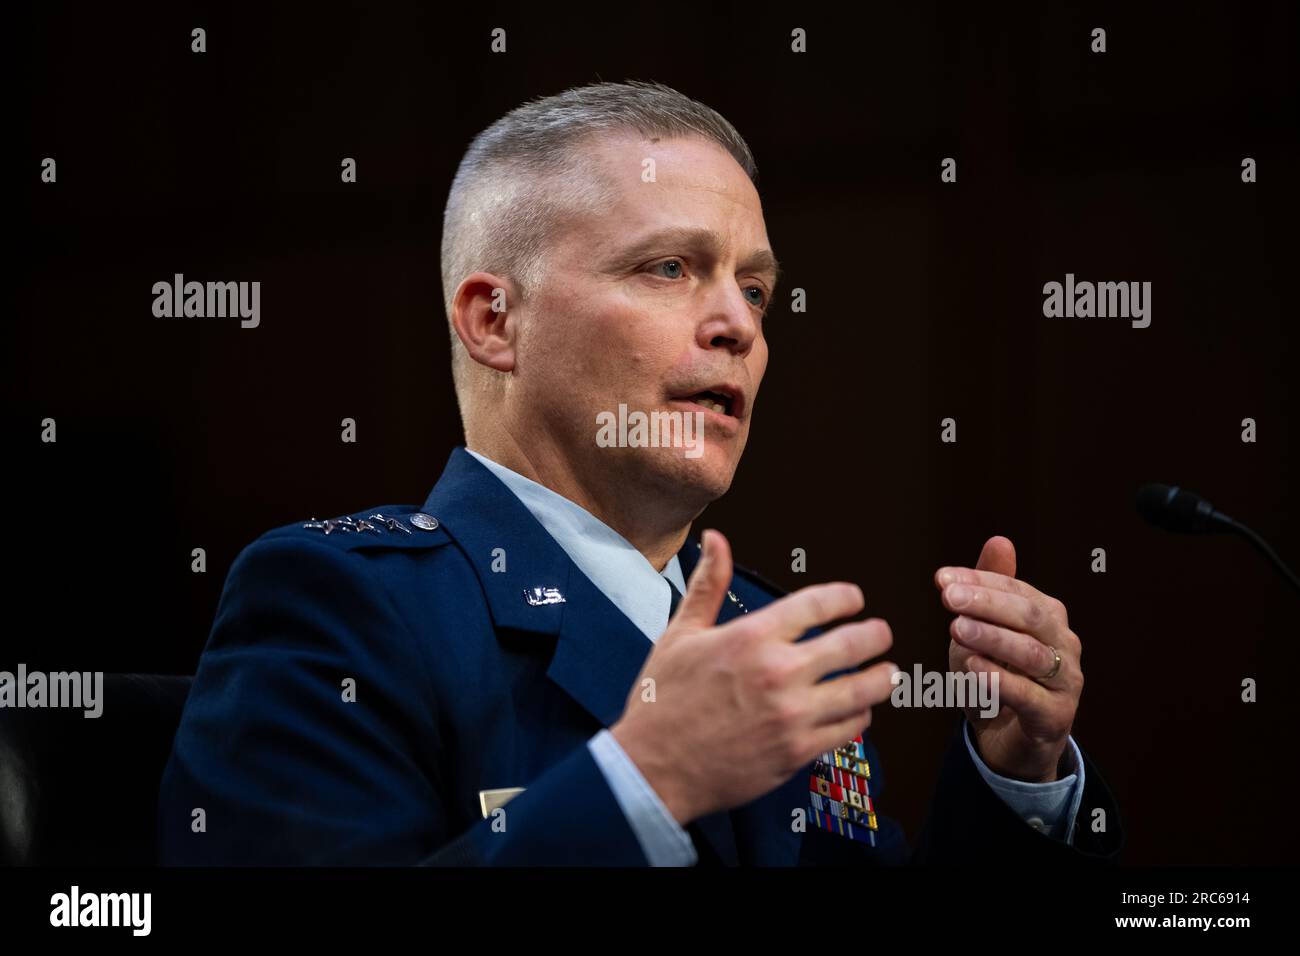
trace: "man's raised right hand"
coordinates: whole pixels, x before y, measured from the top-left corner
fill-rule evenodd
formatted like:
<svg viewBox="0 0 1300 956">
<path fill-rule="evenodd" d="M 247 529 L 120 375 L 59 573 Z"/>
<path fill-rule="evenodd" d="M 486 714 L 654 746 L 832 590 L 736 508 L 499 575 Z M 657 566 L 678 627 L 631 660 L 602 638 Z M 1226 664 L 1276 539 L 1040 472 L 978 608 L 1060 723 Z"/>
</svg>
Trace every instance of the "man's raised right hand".
<svg viewBox="0 0 1300 956">
<path fill-rule="evenodd" d="M 611 732 L 680 825 L 713 812 L 739 806 L 775 789 L 818 755 L 850 740 L 870 725 L 871 708 L 890 697 L 895 664 L 885 662 L 823 682 L 827 674 L 856 667 L 890 648 L 893 636 L 886 622 L 879 618 L 844 624 L 806 641 L 797 641 L 808 630 L 856 614 L 865 606 L 861 588 L 845 582 L 809 586 L 718 627 L 716 620 L 734 573 L 729 544 L 721 532 L 704 531 L 701 556 L 673 619 L 651 652 Z"/>
</svg>

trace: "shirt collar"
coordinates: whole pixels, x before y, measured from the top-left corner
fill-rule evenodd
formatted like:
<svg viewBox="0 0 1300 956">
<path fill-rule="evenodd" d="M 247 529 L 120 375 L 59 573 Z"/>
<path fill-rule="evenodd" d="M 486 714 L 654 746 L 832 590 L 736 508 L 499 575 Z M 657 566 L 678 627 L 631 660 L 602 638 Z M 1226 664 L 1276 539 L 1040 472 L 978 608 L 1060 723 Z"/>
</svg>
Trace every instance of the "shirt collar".
<svg viewBox="0 0 1300 956">
<path fill-rule="evenodd" d="M 468 453 L 490 470 L 514 494 L 593 584 L 652 641 L 656 641 L 667 627 L 671 592 L 664 582 L 665 577 L 684 594 L 686 586 L 678 557 L 674 553 L 661 575 L 630 542 L 582 507 L 554 491 L 468 448 Z"/>
</svg>

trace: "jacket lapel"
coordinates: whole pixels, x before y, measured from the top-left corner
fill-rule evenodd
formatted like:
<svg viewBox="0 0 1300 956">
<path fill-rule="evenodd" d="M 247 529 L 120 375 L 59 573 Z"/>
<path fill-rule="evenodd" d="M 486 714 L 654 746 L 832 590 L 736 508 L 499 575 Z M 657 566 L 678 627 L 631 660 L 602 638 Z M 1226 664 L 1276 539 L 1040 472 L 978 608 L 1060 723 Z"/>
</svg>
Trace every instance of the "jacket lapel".
<svg viewBox="0 0 1300 956">
<path fill-rule="evenodd" d="M 701 544 L 696 540 L 689 537 L 678 554 L 678 558 L 684 578 L 689 584 L 689 579 L 699 559 L 701 551 Z M 719 612 L 717 623 L 724 624 L 744 613 L 728 595 L 724 600 Z M 736 579 L 733 575 L 733 579 L 729 587 L 731 593 L 735 593 Z"/>
</svg>

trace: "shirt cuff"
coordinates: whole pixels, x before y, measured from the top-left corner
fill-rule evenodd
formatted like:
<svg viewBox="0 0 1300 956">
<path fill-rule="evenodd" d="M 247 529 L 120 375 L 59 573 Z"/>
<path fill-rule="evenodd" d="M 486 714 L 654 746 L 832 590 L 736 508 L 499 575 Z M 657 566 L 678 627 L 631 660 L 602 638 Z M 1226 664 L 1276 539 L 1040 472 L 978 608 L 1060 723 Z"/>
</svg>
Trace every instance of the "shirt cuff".
<svg viewBox="0 0 1300 956">
<path fill-rule="evenodd" d="M 1073 839 L 1075 823 L 1084 788 L 1085 770 L 1081 752 L 1072 736 L 1067 739 L 1073 761 L 1074 772 L 1059 780 L 1046 783 L 1036 783 L 1014 780 L 995 773 L 981 759 L 972 742 L 969 721 L 963 720 L 963 738 L 975 766 L 990 788 L 1025 822 L 1041 832 L 1070 844 Z"/>
<path fill-rule="evenodd" d="M 698 861 L 697 853 L 688 833 L 676 822 L 651 786 L 608 729 L 602 729 L 587 743 L 593 758 L 603 774 L 651 866 L 692 866 Z"/>
</svg>

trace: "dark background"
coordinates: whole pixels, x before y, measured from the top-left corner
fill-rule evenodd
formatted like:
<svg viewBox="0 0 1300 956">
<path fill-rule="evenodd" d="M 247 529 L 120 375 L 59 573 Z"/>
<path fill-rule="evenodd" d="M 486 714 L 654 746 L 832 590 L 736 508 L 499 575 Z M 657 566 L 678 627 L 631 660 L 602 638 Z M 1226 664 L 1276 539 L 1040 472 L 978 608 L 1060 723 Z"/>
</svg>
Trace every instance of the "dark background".
<svg viewBox="0 0 1300 956">
<path fill-rule="evenodd" d="M 441 211 L 459 157 L 474 134 L 523 100 L 596 80 L 659 79 L 721 111 L 755 150 L 769 235 L 787 273 L 766 327 L 773 357 L 735 489 L 700 520 L 729 534 L 739 560 L 790 588 L 835 577 L 856 580 L 896 634 L 895 662 L 945 669 L 948 619 L 930 579 L 939 564 L 973 564 L 989 534 L 1007 534 L 1019 549 L 1019 576 L 1067 603 L 1088 678 L 1074 736 L 1102 769 L 1126 816 L 1129 863 L 1285 862 L 1295 859 L 1290 711 L 1298 596 L 1239 538 L 1176 538 L 1142 524 L 1131 502 L 1144 481 L 1182 483 L 1265 535 L 1293 565 L 1300 563 L 1292 405 L 1297 129 L 1296 8 L 1290 4 L 995 12 L 922 6 L 819 11 L 810 5 L 618 5 L 588 12 L 479 3 L 468 12 L 401 5 L 232 11 L 221 5 L 49 9 L 9 24 L 19 55 L 15 293 L 3 357 L 4 431 L 10 499 L 2 668 L 193 672 L 232 558 L 263 530 L 296 520 L 424 499 L 461 434 L 451 386 L 438 266 Z M 891 779 L 880 808 L 917 835 L 953 713 L 880 708 L 871 730 Z M 151 285 L 178 272 L 195 279 L 262 281 L 262 326 L 245 331 L 235 319 L 154 319 Z M 1042 317 L 1042 283 L 1077 279 L 1152 281 L 1152 325 Z M 792 27 L 808 29 L 809 53 L 788 52 Z M 809 312 L 789 313 L 790 288 L 808 290 Z M 505 56 L 487 50 L 494 26 L 509 31 Z M 42 157 L 58 160 L 58 184 L 39 182 Z M 958 444 L 938 440 L 943 417 L 958 419 Z M 939 182 L 944 156 L 958 159 L 958 184 Z M 1108 53 L 1089 52 L 1092 27 L 1107 28 Z M 358 420 L 358 443 L 339 442 L 341 418 Z M 58 444 L 40 443 L 40 420 L 57 419 Z M 807 575 L 789 571 L 793 547 L 808 549 Z M 357 159 L 359 182 L 340 183 L 342 157 Z M 208 53 L 190 53 L 192 27 L 207 29 Z M 1258 184 L 1239 181 L 1244 156 L 1258 160 Z M 1259 703 L 1239 701 L 1244 677 L 1259 681 Z M 207 574 L 190 572 L 191 548 L 207 549 Z M 1092 548 L 1106 548 L 1108 573 L 1090 573 Z M 1258 421 L 1258 443 L 1240 442 L 1243 417 Z"/>
</svg>

